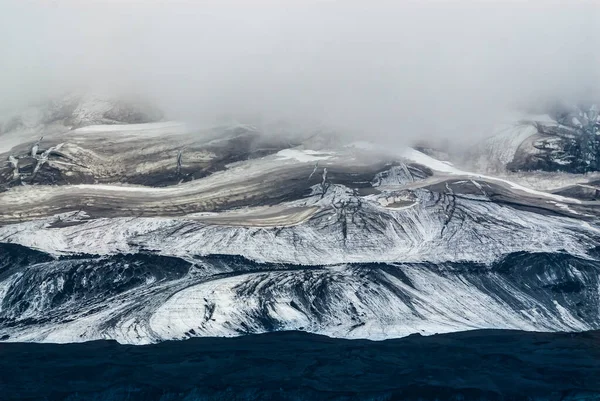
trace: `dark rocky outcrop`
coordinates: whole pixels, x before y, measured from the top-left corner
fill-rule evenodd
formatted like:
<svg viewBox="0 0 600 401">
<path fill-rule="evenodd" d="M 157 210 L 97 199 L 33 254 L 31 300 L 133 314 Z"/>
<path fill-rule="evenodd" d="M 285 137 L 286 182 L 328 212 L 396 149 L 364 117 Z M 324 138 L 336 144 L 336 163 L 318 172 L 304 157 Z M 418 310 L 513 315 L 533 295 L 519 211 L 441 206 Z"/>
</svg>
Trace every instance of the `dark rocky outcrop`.
<svg viewBox="0 0 600 401">
<path fill-rule="evenodd" d="M 557 112 L 553 116 L 557 124 L 534 123 L 539 133 L 525 140 L 516 153 L 512 161 L 507 165 L 507 169 L 513 171 L 559 171 L 578 174 L 595 171 L 600 171 L 600 121 L 598 117 L 598 106 L 593 106 Z"/>
</svg>

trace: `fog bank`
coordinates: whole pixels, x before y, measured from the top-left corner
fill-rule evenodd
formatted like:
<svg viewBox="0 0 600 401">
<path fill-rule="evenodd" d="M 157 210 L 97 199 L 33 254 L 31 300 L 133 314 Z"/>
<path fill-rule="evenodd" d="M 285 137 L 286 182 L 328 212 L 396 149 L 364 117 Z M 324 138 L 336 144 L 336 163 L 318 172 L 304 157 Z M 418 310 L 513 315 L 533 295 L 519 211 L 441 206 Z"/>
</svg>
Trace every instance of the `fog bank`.
<svg viewBox="0 0 600 401">
<path fill-rule="evenodd" d="M 0 3 L 0 94 L 0 108 L 7 108 L 74 89 L 119 94 L 138 94 L 153 100 L 172 118 L 203 122 L 229 117 L 240 120 L 316 122 L 393 144 L 423 138 L 473 139 L 486 133 L 503 112 L 513 109 L 534 109 L 540 105 L 556 101 L 579 102 L 597 98 L 600 90 L 600 5 L 594 2 L 454 1 L 322 1 L 308 0 L 264 1 L 66 1 L 29 1 L 5 0 Z"/>
</svg>

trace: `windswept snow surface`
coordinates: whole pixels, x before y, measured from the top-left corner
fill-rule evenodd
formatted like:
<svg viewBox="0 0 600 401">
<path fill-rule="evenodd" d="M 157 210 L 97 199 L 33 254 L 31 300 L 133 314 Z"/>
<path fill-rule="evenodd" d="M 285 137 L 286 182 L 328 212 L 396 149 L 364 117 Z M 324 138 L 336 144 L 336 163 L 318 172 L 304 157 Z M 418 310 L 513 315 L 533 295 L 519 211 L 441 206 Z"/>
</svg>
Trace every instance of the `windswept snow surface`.
<svg viewBox="0 0 600 401">
<path fill-rule="evenodd" d="M 312 150 L 286 149 L 277 152 L 277 158 L 284 160 L 291 159 L 302 162 L 311 162 L 323 160 L 326 160 L 332 157 L 333 152 L 320 152 Z"/>
<path fill-rule="evenodd" d="M 153 134 L 158 135 L 162 134 L 165 132 L 189 132 L 189 128 L 185 123 L 174 121 L 168 121 L 164 122 L 154 123 L 130 124 L 98 125 L 91 125 L 75 129 L 71 133 L 78 134 L 109 133 L 122 133 L 139 132 L 145 135 Z"/>
<path fill-rule="evenodd" d="M 509 186 L 510 188 L 540 197 L 552 199 L 555 201 L 569 203 L 581 203 L 581 201 L 573 198 L 569 198 L 537 190 L 520 185 L 509 180 L 491 176 L 467 172 L 456 168 L 450 163 L 437 160 L 423 153 L 411 148 L 406 148 L 401 154 L 402 157 L 423 165 L 440 172 L 455 175 L 460 175 L 472 177 L 494 182 L 498 182 Z"/>
<path fill-rule="evenodd" d="M 444 162 L 433 158 L 415 149 L 411 148 L 405 148 L 399 155 L 416 163 L 424 165 L 437 171 L 450 174 L 463 175 L 466 173 L 456 168 L 449 162 Z"/>
</svg>

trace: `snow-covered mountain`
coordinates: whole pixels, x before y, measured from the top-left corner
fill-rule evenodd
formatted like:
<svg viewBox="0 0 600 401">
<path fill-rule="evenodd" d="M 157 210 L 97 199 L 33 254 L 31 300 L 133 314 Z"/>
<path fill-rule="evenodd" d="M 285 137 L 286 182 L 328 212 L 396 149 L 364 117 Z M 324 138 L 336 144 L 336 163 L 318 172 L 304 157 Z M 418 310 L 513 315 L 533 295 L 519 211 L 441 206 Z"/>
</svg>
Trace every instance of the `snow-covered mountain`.
<svg viewBox="0 0 600 401">
<path fill-rule="evenodd" d="M 512 171 L 537 171 L 562 172 L 579 174 L 600 171 L 600 163 L 598 157 L 600 146 L 600 121 L 599 108 L 595 103 L 589 106 L 574 107 L 563 107 L 544 115 L 525 115 L 497 126 L 494 133 L 470 150 L 468 160 L 473 168 L 489 172 Z"/>
<path fill-rule="evenodd" d="M 163 117 L 162 111 L 144 101 L 133 101 L 129 99 L 123 99 L 105 95 L 71 93 L 59 98 L 54 98 L 42 101 L 27 108 L 14 113 L 8 113 L 0 117 L 0 135 L 20 130 L 33 129 L 42 130 L 61 125 L 65 127 L 74 128 L 97 124 L 122 124 L 147 123 L 160 121 Z"/>
<path fill-rule="evenodd" d="M 0 338 L 9 341 L 71 342 L 110 337 L 127 343 L 144 343 L 195 336 L 234 335 L 294 328 L 341 337 L 383 339 L 417 332 L 426 334 L 481 328 L 507 328 L 548 331 L 600 329 L 600 226 L 592 176 L 570 173 L 563 181 L 572 186 L 551 192 L 524 183 L 524 176 L 547 182 L 538 172 L 509 173 L 527 141 L 540 134 L 540 127 L 563 127 L 547 117 L 528 122 L 518 121 L 471 153 L 475 173 L 411 148 L 383 149 L 363 143 L 344 144 L 330 139 L 316 140 L 314 135 L 264 135 L 257 127 L 237 125 L 198 130 L 176 122 L 61 127 L 39 138 L 19 137 L 16 144 L 1 146 L 0 192 Z"/>
<path fill-rule="evenodd" d="M 257 263 L 241 257 L 220 255 L 198 256 L 190 260 L 147 254 L 85 255 L 69 256 L 56 260 L 47 254 L 14 245 L 3 245 L 0 323 L 0 338 L 11 341 L 77 342 L 105 338 L 136 344 L 195 336 L 228 336 L 277 330 L 303 330 L 340 337 L 381 339 L 403 336 L 413 333 L 430 334 L 490 327 L 542 331 L 573 331 L 597 329 L 600 324 L 598 292 L 600 263 L 590 257 L 575 257 L 564 253 L 511 253 L 490 264 L 472 262 L 422 263 L 361 263 L 305 266 L 277 263 Z"/>
</svg>

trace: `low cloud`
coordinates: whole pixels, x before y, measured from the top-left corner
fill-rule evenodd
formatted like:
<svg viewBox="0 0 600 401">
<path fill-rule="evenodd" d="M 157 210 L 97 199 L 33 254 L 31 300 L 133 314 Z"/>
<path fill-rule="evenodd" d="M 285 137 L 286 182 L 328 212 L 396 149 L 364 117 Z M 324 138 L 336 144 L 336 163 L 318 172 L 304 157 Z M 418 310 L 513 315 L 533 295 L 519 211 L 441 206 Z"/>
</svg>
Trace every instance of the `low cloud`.
<svg viewBox="0 0 600 401">
<path fill-rule="evenodd" d="M 170 117 L 202 123 L 228 117 L 242 120 L 315 122 L 392 144 L 427 138 L 444 138 L 472 140 L 488 133 L 490 125 L 511 109 L 537 109 L 556 101 L 574 102 L 595 100 L 600 88 L 600 38 L 598 27 L 600 8 L 595 2 L 507 1 L 318 1 L 312 0 L 256 1 L 26 1 L 4 0 L 0 5 L 0 75 L 1 107 L 7 108 L 66 91 L 82 88 L 116 94 L 138 94 L 156 101 Z"/>
</svg>

